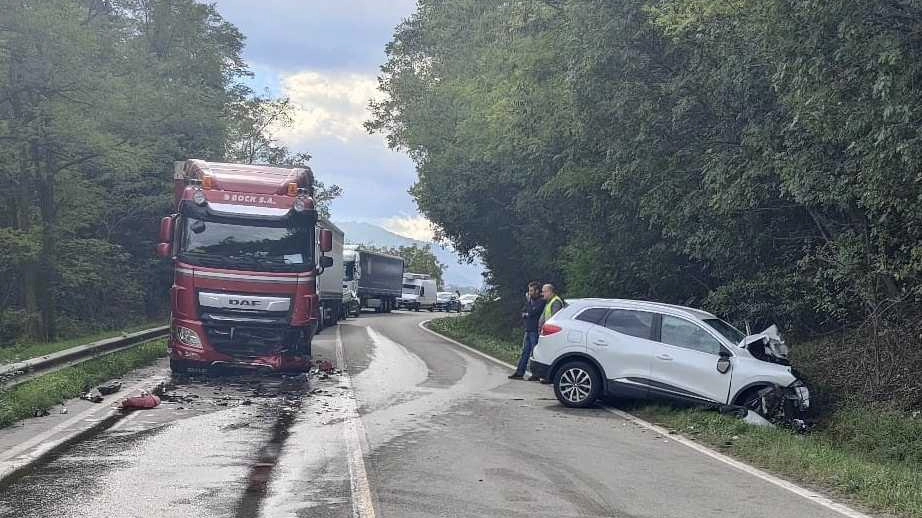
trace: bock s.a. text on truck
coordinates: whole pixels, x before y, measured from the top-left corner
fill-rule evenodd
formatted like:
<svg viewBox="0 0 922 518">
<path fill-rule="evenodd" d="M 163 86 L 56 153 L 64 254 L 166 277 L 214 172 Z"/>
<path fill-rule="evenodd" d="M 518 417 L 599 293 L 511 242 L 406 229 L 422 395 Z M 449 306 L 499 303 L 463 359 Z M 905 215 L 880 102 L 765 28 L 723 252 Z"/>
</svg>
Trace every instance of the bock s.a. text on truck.
<svg viewBox="0 0 922 518">
<path fill-rule="evenodd" d="M 285 168 L 188 160 L 175 163 L 175 213 L 161 220 L 158 254 L 174 261 L 174 278 L 171 290 L 171 333 L 169 344 L 171 369 L 178 372 L 224 365 L 283 371 L 305 371 L 310 368 L 311 342 L 321 315 L 317 276 L 326 269 L 326 275 L 341 275 L 341 268 L 332 269 L 334 259 L 326 255 L 333 247 L 332 231 L 318 227 L 318 215 L 313 202 L 313 176 L 310 168 Z"/>
</svg>

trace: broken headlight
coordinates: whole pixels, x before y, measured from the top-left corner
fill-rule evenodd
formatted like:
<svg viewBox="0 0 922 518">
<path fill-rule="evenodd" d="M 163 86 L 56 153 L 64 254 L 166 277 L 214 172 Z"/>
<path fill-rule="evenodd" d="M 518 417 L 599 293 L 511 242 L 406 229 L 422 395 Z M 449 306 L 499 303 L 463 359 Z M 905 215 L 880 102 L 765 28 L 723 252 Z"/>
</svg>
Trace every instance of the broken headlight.
<svg viewBox="0 0 922 518">
<path fill-rule="evenodd" d="M 807 410 L 810 406 L 810 393 L 809 389 L 802 380 L 797 380 L 788 387 L 800 410 Z"/>
</svg>

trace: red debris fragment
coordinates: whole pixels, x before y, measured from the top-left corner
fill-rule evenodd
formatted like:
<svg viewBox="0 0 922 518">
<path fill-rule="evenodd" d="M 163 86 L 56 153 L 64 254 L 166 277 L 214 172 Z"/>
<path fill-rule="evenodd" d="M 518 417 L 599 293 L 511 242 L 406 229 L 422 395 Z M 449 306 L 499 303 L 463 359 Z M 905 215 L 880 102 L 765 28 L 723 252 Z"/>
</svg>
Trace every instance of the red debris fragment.
<svg viewBox="0 0 922 518">
<path fill-rule="evenodd" d="M 332 374 L 335 370 L 335 368 L 331 361 L 327 360 L 323 360 L 319 362 L 318 367 L 319 370 L 327 374 Z"/>
<path fill-rule="evenodd" d="M 150 409 L 158 406 L 161 402 L 160 398 L 156 396 L 145 392 L 139 396 L 129 397 L 125 399 L 121 402 L 121 408 L 126 410 L 143 409 Z"/>
</svg>

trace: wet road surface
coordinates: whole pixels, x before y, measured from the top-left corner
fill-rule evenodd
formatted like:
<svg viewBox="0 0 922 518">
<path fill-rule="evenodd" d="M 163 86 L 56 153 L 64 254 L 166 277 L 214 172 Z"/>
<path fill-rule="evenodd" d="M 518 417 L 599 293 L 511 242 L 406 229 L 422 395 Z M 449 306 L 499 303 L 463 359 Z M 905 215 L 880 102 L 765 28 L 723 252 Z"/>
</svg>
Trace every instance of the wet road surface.
<svg viewBox="0 0 922 518">
<path fill-rule="evenodd" d="M 417 328 L 429 314 L 397 313 L 386 315 L 365 314 L 317 336 L 314 355 L 346 369 L 325 377 L 174 379 L 159 408 L 130 414 L 106 430 L 73 445 L 0 490 L 0 517 L 373 517 L 486 516 L 611 517 L 831 517 L 840 515 L 617 417 L 603 409 L 569 410 L 558 405 L 549 386 L 506 379 L 507 370 Z"/>
</svg>

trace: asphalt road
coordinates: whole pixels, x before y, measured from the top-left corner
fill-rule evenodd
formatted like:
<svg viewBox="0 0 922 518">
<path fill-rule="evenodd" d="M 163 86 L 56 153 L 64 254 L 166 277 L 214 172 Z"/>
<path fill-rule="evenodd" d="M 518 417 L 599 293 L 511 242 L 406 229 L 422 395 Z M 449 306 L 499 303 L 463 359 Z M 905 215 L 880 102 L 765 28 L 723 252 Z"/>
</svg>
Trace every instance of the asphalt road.
<svg viewBox="0 0 922 518">
<path fill-rule="evenodd" d="M 506 379 L 507 370 L 417 328 L 430 314 L 398 313 L 387 315 L 364 314 L 318 336 L 314 355 L 347 367 L 343 373 L 309 380 L 268 378 L 177 379 L 168 389 L 163 405 L 157 409 L 131 414 L 106 430 L 73 445 L 0 490 L 0 517 L 348 517 L 518 517 L 835 517 L 834 512 L 627 421 L 603 409 L 569 410 L 558 405 L 549 386 Z"/>
</svg>

